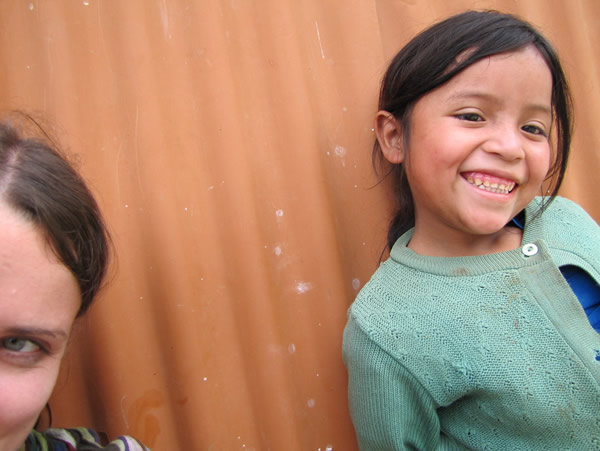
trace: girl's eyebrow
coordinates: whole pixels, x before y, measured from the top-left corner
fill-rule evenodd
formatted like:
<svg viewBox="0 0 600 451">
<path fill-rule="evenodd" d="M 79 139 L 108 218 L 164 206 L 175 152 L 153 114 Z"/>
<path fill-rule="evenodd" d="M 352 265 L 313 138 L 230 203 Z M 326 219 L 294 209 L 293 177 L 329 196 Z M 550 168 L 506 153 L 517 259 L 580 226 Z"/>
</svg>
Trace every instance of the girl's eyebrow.
<svg viewBox="0 0 600 451">
<path fill-rule="evenodd" d="M 12 327 L 14 328 L 9 328 L 4 331 L 3 335 L 13 336 L 46 336 L 54 338 L 64 339 L 68 339 L 68 333 L 61 329 L 48 329 L 32 327 Z"/>
<path fill-rule="evenodd" d="M 454 93 L 448 98 L 448 102 L 464 100 L 464 99 L 477 98 L 482 99 L 494 104 L 501 104 L 504 102 L 501 98 L 489 93 L 478 91 L 460 91 Z M 546 105 L 534 103 L 527 106 L 530 110 L 538 111 L 551 115 L 552 113 L 552 109 Z"/>
<path fill-rule="evenodd" d="M 481 98 L 488 101 L 496 103 L 500 103 L 501 99 L 493 94 L 484 92 L 471 90 L 472 91 L 462 91 L 454 92 L 448 99 L 449 101 L 453 101 L 466 99 L 473 98 Z"/>
</svg>

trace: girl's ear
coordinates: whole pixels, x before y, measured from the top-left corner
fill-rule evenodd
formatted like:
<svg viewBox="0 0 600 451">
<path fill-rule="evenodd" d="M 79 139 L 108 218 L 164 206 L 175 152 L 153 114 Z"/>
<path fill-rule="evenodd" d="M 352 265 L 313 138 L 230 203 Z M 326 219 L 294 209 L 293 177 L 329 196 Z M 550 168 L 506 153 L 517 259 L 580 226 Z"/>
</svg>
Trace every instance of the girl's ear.
<svg viewBox="0 0 600 451">
<path fill-rule="evenodd" d="M 403 131 L 402 126 L 392 114 L 382 110 L 377 112 L 376 116 L 375 133 L 384 157 L 392 164 L 399 164 L 403 162 L 405 155 Z"/>
</svg>

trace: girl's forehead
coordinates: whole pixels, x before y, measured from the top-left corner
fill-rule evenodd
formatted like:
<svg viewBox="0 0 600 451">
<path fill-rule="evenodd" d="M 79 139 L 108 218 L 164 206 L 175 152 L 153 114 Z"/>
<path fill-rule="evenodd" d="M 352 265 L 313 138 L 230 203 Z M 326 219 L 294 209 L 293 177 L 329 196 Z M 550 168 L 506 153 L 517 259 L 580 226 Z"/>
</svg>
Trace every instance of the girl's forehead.
<svg viewBox="0 0 600 451">
<path fill-rule="evenodd" d="M 476 60 L 465 67 L 451 78 L 451 80 L 475 66 L 481 69 L 488 67 L 492 70 L 497 69 L 500 65 L 494 63 L 502 62 L 503 60 L 518 59 L 520 67 L 512 67 L 513 71 L 518 72 L 533 65 L 544 68 L 547 72 L 551 74 L 551 69 L 539 49 L 532 44 L 531 44 L 512 50 L 487 55 Z M 472 48 L 460 53 L 455 60 L 445 71 L 447 73 L 451 71 L 470 57 L 478 49 Z"/>
<path fill-rule="evenodd" d="M 472 90 L 476 90 L 480 87 L 485 86 L 500 88 L 508 86 L 512 86 L 523 89 L 535 88 L 538 84 L 542 88 L 548 87 L 548 95 L 550 95 L 552 86 L 552 74 L 548 65 L 540 52 L 534 46 L 527 46 L 517 50 L 487 56 L 474 62 L 456 74 L 442 86 L 453 87 L 467 87 Z"/>
<path fill-rule="evenodd" d="M 26 326 L 36 327 L 46 325 L 51 328 L 69 331 L 73 319 L 79 308 L 80 298 L 79 285 L 71 272 L 52 252 L 39 228 L 14 211 L 6 202 L 0 200 L 0 274 L 0 315 L 5 319 L 9 317 L 24 322 Z"/>
</svg>

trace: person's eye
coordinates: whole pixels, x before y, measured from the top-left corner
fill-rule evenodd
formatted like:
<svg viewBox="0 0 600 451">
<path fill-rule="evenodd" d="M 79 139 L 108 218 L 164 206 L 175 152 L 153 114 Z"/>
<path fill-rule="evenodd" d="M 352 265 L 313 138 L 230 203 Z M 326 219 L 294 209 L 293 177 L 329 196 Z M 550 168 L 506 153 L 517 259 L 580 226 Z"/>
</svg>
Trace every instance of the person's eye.
<svg viewBox="0 0 600 451">
<path fill-rule="evenodd" d="M 538 126 L 530 124 L 529 124 L 522 127 L 522 130 L 529 134 L 538 135 L 545 137 L 547 137 L 547 135 L 546 131 L 542 128 Z"/>
<path fill-rule="evenodd" d="M 31 340 L 23 338 L 17 337 L 8 337 L 1 340 L 3 348 L 11 352 L 28 353 L 36 352 L 43 349 L 38 343 Z"/>
<path fill-rule="evenodd" d="M 484 120 L 482 116 L 480 114 L 476 113 L 462 113 L 455 115 L 458 119 L 470 122 L 480 122 Z"/>
</svg>

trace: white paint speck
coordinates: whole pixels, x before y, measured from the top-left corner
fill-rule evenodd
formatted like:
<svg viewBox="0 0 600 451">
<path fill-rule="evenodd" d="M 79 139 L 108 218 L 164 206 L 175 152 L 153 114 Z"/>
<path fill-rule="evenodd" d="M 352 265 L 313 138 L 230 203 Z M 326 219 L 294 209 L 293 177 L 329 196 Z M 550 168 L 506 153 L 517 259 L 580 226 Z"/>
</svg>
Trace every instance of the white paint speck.
<svg viewBox="0 0 600 451">
<path fill-rule="evenodd" d="M 302 294 L 307 292 L 311 290 L 313 286 L 312 285 L 312 284 L 313 283 L 300 281 L 301 282 L 298 282 L 296 286 L 296 290 L 298 294 Z"/>
<path fill-rule="evenodd" d="M 211 191 L 215 189 L 215 185 L 211 185 L 208 187 L 208 191 Z M 223 180 L 219 183 L 219 187 L 220 185 L 221 187 L 225 184 L 225 180 Z"/>
<path fill-rule="evenodd" d="M 277 256 L 281 256 L 282 254 L 282 250 L 280 246 L 276 246 L 274 249 L 274 254 Z"/>
<path fill-rule="evenodd" d="M 333 451 L 333 446 L 331 445 L 327 445 L 325 449 L 325 451 Z"/>
<path fill-rule="evenodd" d="M 33 3 L 30 3 L 28 7 L 30 11 L 33 11 L 34 10 L 34 6 Z"/>
<path fill-rule="evenodd" d="M 307 406 L 310 408 L 314 408 L 316 403 L 314 399 L 309 399 L 307 402 Z"/>
<path fill-rule="evenodd" d="M 204 376 L 203 381 L 207 381 L 207 377 L 205 377 Z"/>
<path fill-rule="evenodd" d="M 290 354 L 294 354 L 296 351 L 296 347 L 294 343 L 290 343 L 288 347 L 288 351 Z"/>
<path fill-rule="evenodd" d="M 130 206 L 127 204 L 125 204 L 125 208 L 128 208 Z"/>
<path fill-rule="evenodd" d="M 284 213 L 285 212 L 281 209 L 277 209 L 279 210 L 276 210 L 275 215 L 279 217 L 283 217 Z"/>
<path fill-rule="evenodd" d="M 359 289 L 361 284 L 360 285 L 360 280 L 358 278 L 354 278 L 352 281 L 352 286 L 354 290 L 358 290 Z"/>
<path fill-rule="evenodd" d="M 187 213 L 188 209 L 187 206 L 186 208 L 185 206 L 184 211 L 186 211 Z"/>
<path fill-rule="evenodd" d="M 83 5 L 85 6 L 89 6 L 89 1 L 83 1 Z"/>
</svg>

